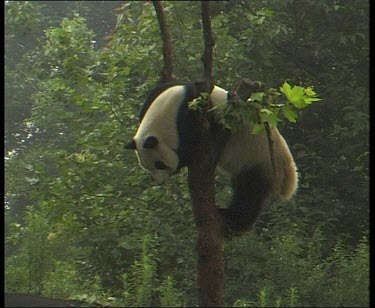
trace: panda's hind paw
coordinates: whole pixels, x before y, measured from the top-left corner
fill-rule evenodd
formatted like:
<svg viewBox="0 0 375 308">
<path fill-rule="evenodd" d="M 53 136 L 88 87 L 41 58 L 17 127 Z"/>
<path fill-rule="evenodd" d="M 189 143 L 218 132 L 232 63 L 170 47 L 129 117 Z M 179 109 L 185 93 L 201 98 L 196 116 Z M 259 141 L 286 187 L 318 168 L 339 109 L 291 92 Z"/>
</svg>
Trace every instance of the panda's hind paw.
<svg viewBox="0 0 375 308">
<path fill-rule="evenodd" d="M 241 236 L 247 233 L 253 229 L 254 224 L 247 221 L 245 224 L 242 218 L 238 219 L 238 217 L 235 212 L 230 209 L 226 208 L 218 208 L 218 211 L 221 217 L 222 221 L 222 225 L 224 238 L 229 239 L 236 237 Z"/>
</svg>

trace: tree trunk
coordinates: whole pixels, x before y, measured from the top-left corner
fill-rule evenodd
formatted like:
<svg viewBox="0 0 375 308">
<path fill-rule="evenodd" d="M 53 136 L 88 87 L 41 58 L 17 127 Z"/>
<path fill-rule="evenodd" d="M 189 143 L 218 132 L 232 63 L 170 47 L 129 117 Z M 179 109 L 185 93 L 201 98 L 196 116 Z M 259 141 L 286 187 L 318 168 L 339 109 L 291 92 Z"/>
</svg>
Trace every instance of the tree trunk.
<svg viewBox="0 0 375 308">
<path fill-rule="evenodd" d="M 210 133 L 207 119 L 203 118 L 202 141 L 200 148 L 196 154 L 196 158 L 189 167 L 188 178 L 189 188 L 197 230 L 197 244 L 198 262 L 197 266 L 199 297 L 198 302 L 200 307 L 224 307 L 224 302 L 223 298 L 224 288 L 223 240 L 222 223 L 218 212 L 215 206 L 215 171 L 216 165 L 215 161 L 213 139 Z"/>
</svg>

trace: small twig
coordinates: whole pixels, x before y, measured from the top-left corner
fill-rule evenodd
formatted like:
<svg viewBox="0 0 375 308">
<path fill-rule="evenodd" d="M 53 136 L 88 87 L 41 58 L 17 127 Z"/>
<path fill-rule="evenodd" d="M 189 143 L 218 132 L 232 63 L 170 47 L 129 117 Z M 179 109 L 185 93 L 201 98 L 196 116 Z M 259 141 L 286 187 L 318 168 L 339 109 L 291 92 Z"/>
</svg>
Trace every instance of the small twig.
<svg viewBox="0 0 375 308">
<path fill-rule="evenodd" d="M 276 166 L 275 162 L 274 151 L 273 147 L 274 141 L 272 140 L 270 127 L 269 124 L 270 123 L 265 122 L 264 124 L 266 131 L 268 143 L 270 156 L 271 158 L 272 165 L 274 173 L 275 174 L 277 174 Z"/>
<path fill-rule="evenodd" d="M 105 101 L 105 102 L 110 108 L 111 112 L 113 115 L 119 122 L 123 127 L 125 124 L 121 119 L 116 113 L 114 109 L 113 108 L 113 107 L 110 102 Z"/>
<path fill-rule="evenodd" d="M 30 82 L 30 83 L 37 92 L 39 92 L 38 88 L 37 88 L 30 77 L 22 70 L 18 67 L 16 68 L 26 77 L 28 82 Z"/>
<path fill-rule="evenodd" d="M 121 193 L 116 195 L 115 194 L 111 195 L 93 194 L 83 193 L 83 195 L 91 197 L 100 198 L 112 198 L 116 199 L 120 198 L 124 198 L 136 200 L 145 204 L 148 204 L 149 202 L 137 197 L 125 195 L 120 197 Z"/>
</svg>

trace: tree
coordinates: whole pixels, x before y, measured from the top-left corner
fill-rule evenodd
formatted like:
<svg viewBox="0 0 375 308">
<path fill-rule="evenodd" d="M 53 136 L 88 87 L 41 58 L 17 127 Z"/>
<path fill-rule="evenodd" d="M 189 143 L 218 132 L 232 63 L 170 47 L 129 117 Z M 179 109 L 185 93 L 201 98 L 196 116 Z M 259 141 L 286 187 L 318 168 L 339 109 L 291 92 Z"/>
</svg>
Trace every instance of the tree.
<svg viewBox="0 0 375 308">
<path fill-rule="evenodd" d="M 121 274 L 132 274 L 132 266 L 142 253 L 142 239 L 147 235 L 157 235 L 156 277 L 172 276 L 183 295 L 186 307 L 197 305 L 194 244 L 196 240 L 185 171 L 175 177 L 173 183 L 165 187 L 152 186 L 133 155 L 124 154 L 123 143 L 131 137 L 140 103 L 158 79 L 162 63 L 159 31 L 151 2 L 118 2 L 114 15 L 105 2 L 82 2 L 76 9 L 77 17 L 70 9 L 74 2 L 55 2 L 27 2 L 42 11 L 38 31 L 24 34 L 8 23 L 17 21 L 6 12 L 6 41 L 5 104 L 7 126 L 5 235 L 6 239 L 6 285 L 10 276 L 25 279 L 27 271 L 22 266 L 27 245 L 25 230 L 32 220 L 25 209 L 33 207 L 33 213 L 48 218 L 49 246 L 54 261 L 43 279 L 46 286 L 53 286 L 52 275 L 74 268 L 79 287 L 75 293 L 105 299 L 112 295 L 120 301 L 124 287 Z M 286 295 L 291 284 L 298 288 L 300 304 L 317 306 L 345 304 L 366 306 L 368 288 L 368 246 L 359 243 L 368 226 L 368 6 L 366 1 L 337 2 L 323 1 L 223 1 L 211 3 L 212 25 L 216 38 L 214 76 L 217 84 L 233 90 L 242 76 L 264 81 L 267 87 L 279 87 L 287 78 L 290 85 L 315 86 L 323 101 L 302 112 L 297 124 L 283 123 L 280 128 L 291 146 L 301 174 L 299 190 L 295 201 L 287 204 L 278 203 L 265 209 L 252 234 L 225 243 L 226 290 L 225 304 L 231 305 L 239 299 L 252 301 L 264 287 L 271 303 Z M 200 2 L 169 2 L 165 3 L 175 55 L 175 74 L 185 81 L 198 79 L 201 75 L 202 30 L 199 19 Z M 225 205 L 230 193 L 229 180 L 216 178 L 216 204 Z M 10 2 L 15 16 L 25 14 L 17 20 L 34 23 L 27 10 L 16 11 L 26 2 Z M 308 259 L 308 244 L 314 238 L 322 253 L 310 253 L 318 258 L 314 261 Z M 65 51 L 66 60 L 56 71 L 56 65 Z M 334 256 L 338 239 L 344 249 Z M 323 239 L 312 237 L 319 226 Z M 351 292 L 342 292 L 352 279 Z M 158 296 L 155 291 L 152 304 L 159 305 Z M 112 35 L 107 40 L 97 33 Z M 110 20 L 101 19 L 101 15 L 111 16 Z M 109 24 L 117 24 L 109 31 Z M 13 279 L 15 286 L 22 286 Z"/>
</svg>

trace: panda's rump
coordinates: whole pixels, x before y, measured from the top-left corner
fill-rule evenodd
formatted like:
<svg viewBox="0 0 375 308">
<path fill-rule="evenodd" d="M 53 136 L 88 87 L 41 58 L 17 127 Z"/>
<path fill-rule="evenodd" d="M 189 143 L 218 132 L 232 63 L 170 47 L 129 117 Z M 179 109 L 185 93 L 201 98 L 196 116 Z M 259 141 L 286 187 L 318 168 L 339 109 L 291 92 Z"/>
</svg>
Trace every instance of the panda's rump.
<svg viewBox="0 0 375 308">
<path fill-rule="evenodd" d="M 265 133 L 259 135 L 251 134 L 251 128 L 247 126 L 231 135 L 223 151 L 218 164 L 220 168 L 227 172 L 233 177 L 235 177 L 240 174 L 246 169 L 250 169 L 254 167 L 261 168 L 263 177 L 270 186 L 270 190 L 283 198 L 288 199 L 292 196 L 296 189 L 297 183 L 297 175 L 294 161 L 287 145 L 284 139 L 276 129 L 271 129 L 271 136 L 273 143 L 273 147 L 276 171 L 273 169 L 267 136 Z"/>
</svg>

